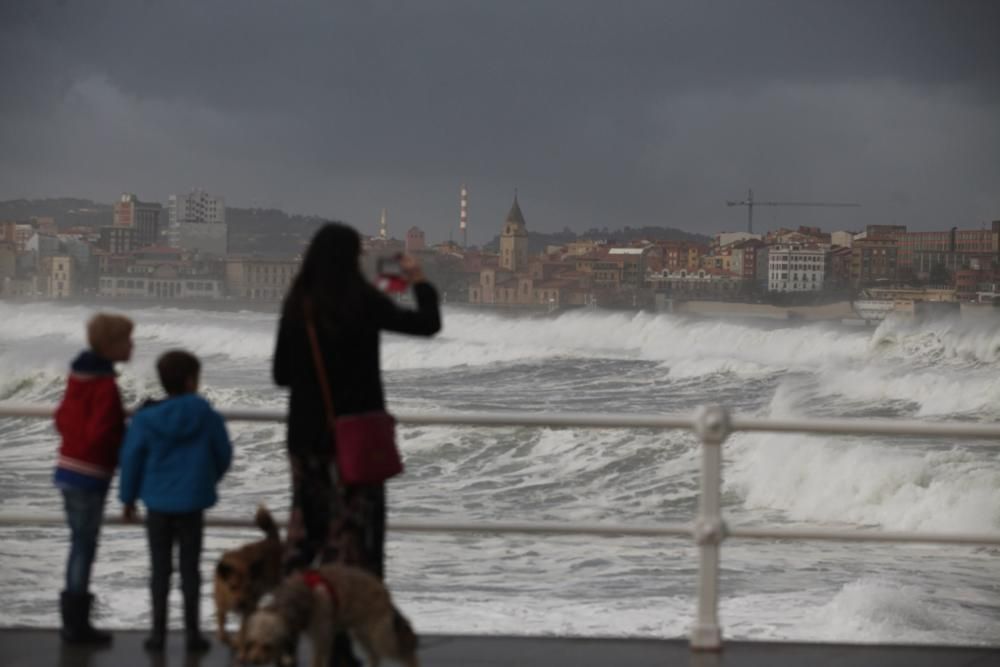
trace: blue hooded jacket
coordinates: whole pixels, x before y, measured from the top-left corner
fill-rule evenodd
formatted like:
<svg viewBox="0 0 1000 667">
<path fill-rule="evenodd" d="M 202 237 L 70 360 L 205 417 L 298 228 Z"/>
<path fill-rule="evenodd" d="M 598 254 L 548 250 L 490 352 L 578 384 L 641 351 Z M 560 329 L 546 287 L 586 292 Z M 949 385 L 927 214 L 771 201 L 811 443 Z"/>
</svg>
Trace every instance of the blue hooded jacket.
<svg viewBox="0 0 1000 667">
<path fill-rule="evenodd" d="M 132 504 L 139 497 L 148 510 L 165 513 L 185 513 L 204 510 L 217 502 L 216 485 L 231 465 L 232 449 L 223 419 L 204 398 L 194 392 L 168 398 L 138 411 L 133 417 L 127 431 L 121 453 L 119 495 L 123 504 Z"/>
</svg>

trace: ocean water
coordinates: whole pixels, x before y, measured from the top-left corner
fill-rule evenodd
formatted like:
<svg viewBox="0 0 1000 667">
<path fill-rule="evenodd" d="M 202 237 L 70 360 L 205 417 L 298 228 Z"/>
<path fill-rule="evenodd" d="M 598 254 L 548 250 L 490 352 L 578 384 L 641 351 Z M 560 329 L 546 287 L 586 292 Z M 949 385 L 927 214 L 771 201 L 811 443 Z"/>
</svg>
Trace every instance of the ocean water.
<svg viewBox="0 0 1000 667">
<path fill-rule="evenodd" d="M 903 417 L 993 422 L 1000 414 L 1000 330 L 993 323 L 888 321 L 876 329 L 849 329 L 832 325 L 693 320 L 670 315 L 573 312 L 550 318 L 446 308 L 444 331 L 432 341 L 386 335 L 382 355 L 390 407 L 409 410 L 521 410 L 675 412 L 720 402 L 742 413 L 765 416 Z M 400 606 L 423 632 L 680 637 L 687 633 L 693 620 L 696 553 L 681 539 L 463 536 L 392 534 L 388 544 L 388 581 Z M 679 522 L 689 520 L 697 504 L 698 444 L 683 432 L 518 428 L 400 427 L 400 440 L 409 471 L 390 485 L 390 516 L 397 519 Z M 871 642 L 1000 643 L 1000 550 L 969 547 L 871 545 L 732 540 L 723 546 L 721 621 L 729 638 Z M 847 437 L 736 434 L 725 444 L 724 509 L 730 522 L 745 525 L 817 526 L 970 531 L 1000 530 L 1000 444 Z M 119 379 L 127 402 L 159 394 L 152 362 L 165 348 L 186 347 L 202 357 L 204 394 L 218 406 L 283 407 L 287 398 L 270 383 L 269 367 L 277 316 L 258 312 L 211 312 L 154 307 L 130 310 L 137 323 L 135 356 Z M 69 360 L 81 346 L 89 307 L 0 303 L 0 400 L 57 402 Z M 67 548 L 66 529 L 0 528 L 0 625 L 53 626 Z M 231 423 L 235 465 L 223 483 L 217 515 L 250 517 L 262 501 L 284 519 L 289 502 L 283 425 Z M 61 498 L 49 480 L 58 442 L 47 420 L 0 419 L 0 512 L 61 513 Z M 105 528 L 92 585 L 100 598 L 99 621 L 110 628 L 148 625 L 146 540 L 141 529 Z M 252 531 L 208 534 L 204 567 L 204 624 L 214 623 L 210 591 L 212 565 L 221 550 L 258 537 Z M 179 619 L 179 593 L 172 594 L 174 625 Z M 121 511 L 113 494 L 107 512 Z"/>
</svg>

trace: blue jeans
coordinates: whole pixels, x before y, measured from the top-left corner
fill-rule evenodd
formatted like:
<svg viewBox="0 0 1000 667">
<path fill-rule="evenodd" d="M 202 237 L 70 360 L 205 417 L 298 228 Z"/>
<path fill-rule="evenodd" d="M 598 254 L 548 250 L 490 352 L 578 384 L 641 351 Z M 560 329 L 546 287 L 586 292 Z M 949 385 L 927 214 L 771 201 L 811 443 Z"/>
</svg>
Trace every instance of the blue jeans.
<svg viewBox="0 0 1000 667">
<path fill-rule="evenodd" d="M 72 593 L 88 593 L 92 566 L 96 556 L 99 534 L 103 518 L 106 493 L 76 489 L 62 489 L 67 520 L 71 531 L 71 546 L 66 571 L 66 591 Z"/>
</svg>

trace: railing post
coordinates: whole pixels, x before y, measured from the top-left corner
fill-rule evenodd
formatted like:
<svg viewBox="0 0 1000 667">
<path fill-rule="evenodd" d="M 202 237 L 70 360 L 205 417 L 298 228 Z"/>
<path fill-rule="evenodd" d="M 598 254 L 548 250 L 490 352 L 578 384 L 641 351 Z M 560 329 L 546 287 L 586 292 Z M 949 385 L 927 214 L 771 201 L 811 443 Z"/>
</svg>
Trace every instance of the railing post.
<svg viewBox="0 0 1000 667">
<path fill-rule="evenodd" d="M 716 651 L 721 649 L 721 631 L 718 618 L 719 578 L 719 551 L 721 543 L 725 536 L 725 525 L 721 516 L 722 445 L 730 432 L 730 420 L 728 410 L 719 406 L 706 406 L 699 409 L 695 415 L 693 427 L 701 442 L 702 457 L 698 514 L 693 527 L 693 536 L 699 550 L 699 563 L 697 617 L 690 638 L 691 649 L 698 651 Z"/>
</svg>

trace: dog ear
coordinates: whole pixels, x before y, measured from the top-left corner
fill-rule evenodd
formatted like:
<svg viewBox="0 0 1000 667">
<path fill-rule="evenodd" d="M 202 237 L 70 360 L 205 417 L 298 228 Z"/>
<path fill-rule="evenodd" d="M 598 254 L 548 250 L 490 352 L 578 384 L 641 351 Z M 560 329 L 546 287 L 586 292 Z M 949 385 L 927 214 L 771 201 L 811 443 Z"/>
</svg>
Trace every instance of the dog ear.
<svg viewBox="0 0 1000 667">
<path fill-rule="evenodd" d="M 218 563 L 216 570 L 216 574 L 219 578 L 223 579 L 227 579 L 233 571 L 233 569 L 230 565 L 223 561 Z"/>
</svg>

